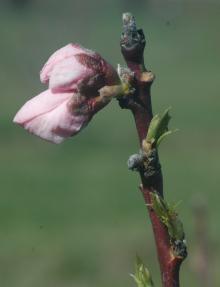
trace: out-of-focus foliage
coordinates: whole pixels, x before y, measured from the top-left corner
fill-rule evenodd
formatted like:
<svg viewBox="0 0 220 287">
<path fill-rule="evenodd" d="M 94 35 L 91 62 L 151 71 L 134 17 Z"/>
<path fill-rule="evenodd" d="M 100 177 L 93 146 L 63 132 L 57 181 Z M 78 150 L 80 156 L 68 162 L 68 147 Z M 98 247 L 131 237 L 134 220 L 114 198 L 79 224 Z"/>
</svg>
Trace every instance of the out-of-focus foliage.
<svg viewBox="0 0 220 287">
<path fill-rule="evenodd" d="M 55 0 L 30 0 L 22 5 L 16 5 L 10 0 L 1 0 L 0 5 L 0 32 L 1 36 L 0 55 L 1 60 L 0 71 L 1 100 L 0 111 L 0 129 L 1 133 L 0 148 L 0 217 L 1 243 L 0 270 L 1 286 L 10 287 L 69 287 L 134 286 L 129 274 L 133 269 L 133 261 L 137 251 L 151 271 L 155 286 L 159 286 L 159 273 L 151 228 L 144 203 L 137 187 L 139 183 L 138 175 L 129 172 L 126 167 L 127 158 L 137 149 L 138 145 L 135 128 L 131 114 L 123 110 L 114 102 L 96 116 L 87 129 L 78 136 L 59 146 L 44 142 L 14 125 L 11 120 L 19 107 L 28 99 L 45 89 L 39 82 L 39 70 L 52 52 L 72 41 L 98 51 L 109 61 L 116 65 L 124 62 L 120 53 L 119 44 L 121 29 L 121 13 L 130 10 L 136 16 L 138 25 L 144 29 L 147 39 L 146 55 L 146 66 L 156 74 L 156 79 L 152 87 L 152 101 L 156 114 L 171 104 L 172 108 L 172 126 L 180 128 L 180 132 L 161 146 L 160 155 L 164 176 L 165 191 L 169 202 L 183 201 L 179 210 L 187 238 L 189 257 L 183 265 L 181 276 L 182 286 L 199 286 L 192 267 L 195 242 L 194 237 L 194 225 L 191 201 L 198 192 L 207 202 L 209 216 L 208 221 L 210 245 L 210 259 L 214 281 L 213 286 L 219 286 L 220 280 L 218 276 L 219 264 L 215 255 L 219 253 L 219 230 L 218 226 L 220 196 L 218 191 L 220 183 L 219 170 L 219 154 L 220 138 L 219 133 L 220 107 L 219 56 L 220 39 L 219 35 L 220 5 L 218 1 L 159 1 Z"/>
</svg>

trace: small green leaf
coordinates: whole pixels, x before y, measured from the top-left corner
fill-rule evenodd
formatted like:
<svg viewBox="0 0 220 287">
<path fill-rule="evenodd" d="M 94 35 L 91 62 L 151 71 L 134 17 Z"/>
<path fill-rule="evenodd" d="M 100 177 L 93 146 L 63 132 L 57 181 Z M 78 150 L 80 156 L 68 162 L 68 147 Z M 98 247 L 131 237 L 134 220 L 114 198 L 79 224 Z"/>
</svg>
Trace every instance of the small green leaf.
<svg viewBox="0 0 220 287">
<path fill-rule="evenodd" d="M 177 131 L 177 130 L 172 131 L 168 129 L 168 125 L 171 118 L 170 113 L 169 115 L 170 108 L 167 108 L 162 115 L 156 114 L 151 121 L 148 131 L 146 139 L 146 142 L 151 144 L 152 147 L 158 147 L 164 138 L 173 133 Z"/>
<path fill-rule="evenodd" d="M 144 265 L 142 261 L 139 256 L 136 257 L 135 268 L 135 274 L 131 274 L 131 275 L 136 283 L 138 287 L 154 287 L 154 285 L 149 271 Z"/>
<path fill-rule="evenodd" d="M 178 131 L 178 129 L 174 129 L 176 130 L 171 131 L 173 130 L 167 130 L 169 131 L 165 132 L 158 138 L 157 142 L 157 146 L 158 148 L 161 143 L 167 136 L 172 134 Z"/>
<path fill-rule="evenodd" d="M 148 132 L 147 137 L 147 141 L 151 141 L 150 142 L 154 139 L 157 141 L 159 137 L 163 134 L 168 131 L 168 124 L 171 118 L 169 114 L 169 113 L 170 108 L 166 109 L 162 115 L 156 114 L 151 121 Z"/>
</svg>

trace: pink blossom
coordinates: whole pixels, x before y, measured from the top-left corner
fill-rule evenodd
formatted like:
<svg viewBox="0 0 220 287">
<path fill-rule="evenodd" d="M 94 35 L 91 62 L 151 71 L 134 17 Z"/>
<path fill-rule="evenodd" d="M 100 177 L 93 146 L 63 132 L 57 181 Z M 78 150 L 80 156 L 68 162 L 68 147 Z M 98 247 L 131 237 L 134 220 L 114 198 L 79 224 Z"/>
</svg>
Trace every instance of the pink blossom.
<svg viewBox="0 0 220 287">
<path fill-rule="evenodd" d="M 49 89 L 28 101 L 24 105 L 18 112 L 14 118 L 14 122 L 20 125 L 30 132 L 46 140 L 56 143 L 61 143 L 64 139 L 76 134 L 87 125 L 95 113 L 106 105 L 111 100 L 101 97 L 97 91 L 105 85 L 113 85 L 118 83 L 118 76 L 116 72 L 99 54 L 81 47 L 80 45 L 69 44 L 56 52 L 52 55 L 44 66 L 40 74 L 41 82 L 49 84 Z"/>
<path fill-rule="evenodd" d="M 48 60 L 42 69 L 40 73 L 40 78 L 43 83 L 49 83 L 49 88 L 55 91 L 67 91 L 74 90 L 76 86 L 81 80 L 83 78 L 90 78 L 96 75 L 98 75 L 104 79 L 105 77 L 105 84 L 111 84 L 111 81 L 116 79 L 115 73 L 110 65 L 104 60 L 103 60 L 99 54 L 92 51 L 84 48 L 79 45 L 75 44 L 69 44 L 55 52 Z"/>
</svg>

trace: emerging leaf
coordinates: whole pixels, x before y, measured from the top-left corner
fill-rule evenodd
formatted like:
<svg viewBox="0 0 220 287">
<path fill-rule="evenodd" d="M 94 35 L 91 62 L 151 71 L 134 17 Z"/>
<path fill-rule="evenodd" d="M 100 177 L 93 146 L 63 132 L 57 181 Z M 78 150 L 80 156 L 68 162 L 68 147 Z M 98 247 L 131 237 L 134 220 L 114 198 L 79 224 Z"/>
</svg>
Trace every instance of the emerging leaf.
<svg viewBox="0 0 220 287">
<path fill-rule="evenodd" d="M 168 129 L 168 125 L 171 118 L 171 117 L 169 114 L 170 108 L 167 108 L 162 115 L 156 114 L 151 121 L 148 131 L 146 139 L 144 140 L 143 147 L 147 147 L 147 151 L 149 151 L 149 148 L 158 147 L 164 138 L 176 131 L 172 131 Z"/>
<path fill-rule="evenodd" d="M 182 223 L 180 220 L 176 211 L 176 205 L 173 205 L 173 206 L 169 204 L 161 197 L 155 192 L 151 192 L 152 203 L 152 207 L 159 218 L 163 224 L 167 227 L 169 235 L 170 236 L 172 240 L 176 241 L 178 240 L 183 241 L 185 237 Z"/>
<path fill-rule="evenodd" d="M 149 271 L 144 265 L 144 264 L 140 258 L 140 257 L 137 256 L 136 258 L 135 267 L 135 274 L 131 274 L 131 275 L 136 283 L 138 287 L 154 287 L 154 285 Z"/>
</svg>

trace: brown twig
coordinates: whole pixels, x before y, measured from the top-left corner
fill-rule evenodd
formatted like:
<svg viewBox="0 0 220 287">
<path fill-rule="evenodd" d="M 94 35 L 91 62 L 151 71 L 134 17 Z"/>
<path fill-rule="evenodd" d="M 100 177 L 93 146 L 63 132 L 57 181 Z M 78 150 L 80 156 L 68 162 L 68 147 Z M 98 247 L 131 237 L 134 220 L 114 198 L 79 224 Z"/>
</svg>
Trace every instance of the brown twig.
<svg viewBox="0 0 220 287">
<path fill-rule="evenodd" d="M 142 148 L 142 142 L 145 138 L 147 134 L 149 125 L 153 115 L 152 110 L 150 88 L 155 76 L 145 68 L 143 55 L 145 46 L 145 38 L 142 30 L 137 30 L 134 18 L 130 13 L 125 13 L 123 16 L 123 31 L 121 39 L 121 50 L 125 60 L 129 68 L 135 74 L 135 92 L 132 98 L 126 99 L 128 100 L 119 99 L 119 103 L 122 108 L 130 109 L 132 111 L 135 121 L 140 144 Z M 151 207 L 152 202 L 151 193 L 156 191 L 163 198 L 163 180 L 161 170 L 152 180 L 147 179 L 140 170 L 140 174 L 142 183 L 140 188 L 144 198 L 144 200 L 147 205 L 153 229 L 157 250 L 161 273 L 163 287 L 179 287 L 179 272 L 180 266 L 184 258 L 175 254 L 171 245 L 171 241 L 166 226 L 161 221 Z"/>
</svg>

